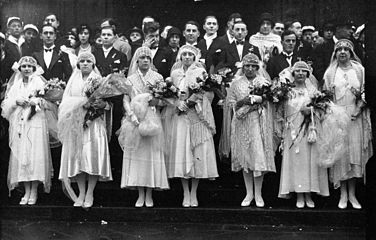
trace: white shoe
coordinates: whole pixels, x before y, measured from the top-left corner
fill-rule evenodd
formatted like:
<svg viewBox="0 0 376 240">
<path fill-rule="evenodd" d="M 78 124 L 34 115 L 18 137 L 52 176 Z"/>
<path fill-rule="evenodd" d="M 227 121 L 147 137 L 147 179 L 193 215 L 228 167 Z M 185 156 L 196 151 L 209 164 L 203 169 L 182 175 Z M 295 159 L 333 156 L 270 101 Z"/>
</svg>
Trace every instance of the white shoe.
<svg viewBox="0 0 376 240">
<path fill-rule="evenodd" d="M 248 198 L 247 195 L 242 202 L 241 205 L 242 207 L 246 207 L 250 206 L 250 205 L 253 200 L 253 196 L 252 198 Z"/>
</svg>

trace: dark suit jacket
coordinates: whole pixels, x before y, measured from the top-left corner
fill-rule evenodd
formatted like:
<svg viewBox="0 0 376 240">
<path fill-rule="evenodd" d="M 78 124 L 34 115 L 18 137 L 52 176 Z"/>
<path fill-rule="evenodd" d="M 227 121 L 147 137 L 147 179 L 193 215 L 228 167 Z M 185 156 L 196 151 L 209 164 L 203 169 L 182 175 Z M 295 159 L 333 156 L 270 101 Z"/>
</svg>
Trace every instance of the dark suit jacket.
<svg viewBox="0 0 376 240">
<path fill-rule="evenodd" d="M 1 68 L 1 72 L 2 78 L 4 82 L 7 82 L 12 75 L 13 74 L 13 70 L 11 68 L 14 63 L 14 62 L 18 62 L 22 55 L 17 45 L 8 40 L 5 40 L 3 50 L 5 54 L 5 57 L 2 62 Z"/>
<path fill-rule="evenodd" d="M 217 66 L 221 60 L 222 59 L 224 58 L 225 50 L 230 44 L 229 40 L 226 34 L 224 35 L 213 40 L 213 41 L 207 52 L 205 60 L 205 63 L 208 73 L 212 67 L 213 70 L 218 68 L 217 67 Z"/>
<path fill-rule="evenodd" d="M 334 41 L 332 40 L 330 41 L 322 43 L 324 44 L 319 45 L 314 49 L 313 54 L 313 73 L 314 75 L 321 84 L 322 82 L 323 76 L 326 70 L 330 63 L 331 56 L 333 52 L 334 48 Z"/>
<path fill-rule="evenodd" d="M 104 77 L 112 73 L 117 72 L 124 70 L 127 64 L 127 59 L 126 55 L 119 51 L 114 48 L 112 48 L 107 56 L 107 59 L 105 56 L 102 48 L 95 48 L 94 52 L 93 50 L 93 55 L 95 56 L 96 60 L 96 65 L 102 76 Z"/>
<path fill-rule="evenodd" d="M 208 54 L 209 50 L 207 47 L 206 41 L 204 38 L 200 40 L 197 45 L 197 48 L 199 48 L 201 53 L 201 59 L 205 59 L 205 65 L 206 63 L 206 58 Z M 218 37 L 214 39 L 213 40 L 211 46 L 214 42 Z"/>
<path fill-rule="evenodd" d="M 158 48 L 158 49 L 153 59 L 153 64 L 156 68 L 159 74 L 160 74 L 164 77 L 162 78 L 166 78 L 170 76 L 170 71 L 173 63 L 171 62 L 173 61 L 172 56 L 172 49 L 170 52 L 167 46 L 166 48 Z"/>
<path fill-rule="evenodd" d="M 231 68 L 235 73 L 236 71 L 235 63 L 241 61 L 240 57 L 237 50 L 236 44 L 234 41 L 233 43 L 226 46 L 224 53 L 225 51 L 224 57 L 219 64 L 218 63 L 217 69 L 219 69 L 223 67 L 227 67 Z M 261 57 L 258 48 L 255 46 L 246 41 L 245 40 L 242 55 L 243 58 L 247 53 L 252 53 L 256 55 L 261 59 Z"/>
<path fill-rule="evenodd" d="M 273 57 L 268 61 L 266 69 L 272 80 L 273 79 L 279 76 L 279 73 L 286 68 L 289 67 L 288 61 L 287 61 L 285 56 L 281 53 Z M 292 58 L 292 65 L 296 62 L 298 61 L 297 56 L 294 52 Z"/>
<path fill-rule="evenodd" d="M 37 60 L 38 64 L 43 68 L 44 72 L 42 76 L 47 80 L 49 80 L 53 78 L 57 78 L 66 82 L 68 81 L 72 73 L 72 69 L 69 58 L 67 54 L 61 51 L 56 47 L 55 47 L 53 51 L 51 62 L 48 68 L 46 66 L 44 59 L 44 48 L 40 51 L 33 53 L 33 57 Z"/>
</svg>

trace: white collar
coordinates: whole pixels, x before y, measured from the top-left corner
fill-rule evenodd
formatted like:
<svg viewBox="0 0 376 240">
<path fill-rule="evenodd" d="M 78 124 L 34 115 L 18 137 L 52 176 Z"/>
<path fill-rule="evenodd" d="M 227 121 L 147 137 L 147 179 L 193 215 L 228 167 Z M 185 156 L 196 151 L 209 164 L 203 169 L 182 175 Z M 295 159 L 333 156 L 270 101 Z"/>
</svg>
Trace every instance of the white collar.
<svg viewBox="0 0 376 240">
<path fill-rule="evenodd" d="M 293 55 L 293 53 L 292 51 L 289 55 L 287 52 L 283 51 L 282 50 L 282 54 L 289 57 Z"/>
<path fill-rule="evenodd" d="M 197 41 L 195 42 L 192 44 L 191 44 L 187 42 L 186 41 L 186 45 L 190 45 L 193 46 L 197 45 Z"/>
<path fill-rule="evenodd" d="M 19 46 L 20 47 L 25 41 L 24 37 L 22 36 L 21 35 L 19 39 L 18 39 L 11 35 L 9 35 L 8 38 L 9 41 Z"/>
<path fill-rule="evenodd" d="M 334 43 L 336 43 L 340 40 L 339 39 L 338 40 L 334 34 L 333 39 Z"/>
<path fill-rule="evenodd" d="M 53 45 L 49 48 L 48 48 L 44 46 L 43 45 L 44 50 L 48 50 L 56 48 L 55 47 L 55 45 Z"/>
<path fill-rule="evenodd" d="M 217 32 L 215 33 L 214 34 L 210 36 L 206 34 L 205 34 L 203 38 L 206 40 L 212 40 L 216 38 L 217 36 Z"/>
<path fill-rule="evenodd" d="M 106 49 L 102 46 L 103 52 L 107 52 L 112 51 L 110 50 L 114 47 L 112 45 L 110 48 Z"/>
<path fill-rule="evenodd" d="M 228 39 L 230 43 L 230 44 L 235 41 L 235 39 L 230 33 L 228 29 L 226 32 L 226 34 Z"/>
</svg>

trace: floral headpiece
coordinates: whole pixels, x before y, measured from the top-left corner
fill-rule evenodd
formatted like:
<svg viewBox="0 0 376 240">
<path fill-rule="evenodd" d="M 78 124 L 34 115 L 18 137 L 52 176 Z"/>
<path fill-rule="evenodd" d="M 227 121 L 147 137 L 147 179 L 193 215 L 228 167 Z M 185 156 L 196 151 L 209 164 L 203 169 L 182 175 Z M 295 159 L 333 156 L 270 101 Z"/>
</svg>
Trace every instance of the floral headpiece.
<svg viewBox="0 0 376 240">
<path fill-rule="evenodd" d="M 152 53 L 149 47 L 143 46 L 141 47 L 140 47 L 135 51 L 134 56 L 135 60 L 137 60 L 142 56 L 146 56 L 152 58 Z"/>
<path fill-rule="evenodd" d="M 354 48 L 354 47 L 353 43 L 350 40 L 346 39 L 340 39 L 335 45 L 335 51 L 340 48 L 347 48 L 351 50 L 352 52 Z"/>
<path fill-rule="evenodd" d="M 311 73 L 311 69 L 307 63 L 303 61 L 299 61 L 297 62 L 293 65 L 292 70 L 293 71 L 301 70 L 306 71 L 310 73 Z"/>
<path fill-rule="evenodd" d="M 96 62 L 95 56 L 91 53 L 89 52 L 83 52 L 79 54 L 78 57 L 78 62 L 80 62 L 82 60 L 89 60 L 95 64 Z"/>
<path fill-rule="evenodd" d="M 243 64 L 259 65 L 259 61 L 260 61 L 257 55 L 256 55 L 252 53 L 249 53 L 245 55 L 242 59 L 242 64 L 245 65 Z"/>
<path fill-rule="evenodd" d="M 200 50 L 197 48 L 193 46 L 189 45 L 183 45 L 179 50 L 179 54 L 177 54 L 181 56 L 182 53 L 186 52 L 190 52 L 194 54 L 197 60 L 199 53 L 200 55 Z"/>
<path fill-rule="evenodd" d="M 21 58 L 18 63 L 20 66 L 25 65 L 30 65 L 36 68 L 37 66 L 37 62 L 33 57 L 27 56 L 25 56 Z"/>
</svg>

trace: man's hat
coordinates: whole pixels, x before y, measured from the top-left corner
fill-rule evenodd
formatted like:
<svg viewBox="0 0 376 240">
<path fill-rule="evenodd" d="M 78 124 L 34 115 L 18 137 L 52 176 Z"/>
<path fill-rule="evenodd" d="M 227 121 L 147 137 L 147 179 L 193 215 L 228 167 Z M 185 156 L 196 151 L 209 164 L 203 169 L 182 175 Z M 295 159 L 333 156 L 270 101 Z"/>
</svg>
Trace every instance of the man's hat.
<svg viewBox="0 0 376 240">
<path fill-rule="evenodd" d="M 24 31 L 26 31 L 28 29 L 32 29 L 38 33 L 36 34 L 39 34 L 39 30 L 38 29 L 35 25 L 31 24 L 26 24 L 24 27 Z"/>
<path fill-rule="evenodd" d="M 23 24 L 23 23 L 19 17 L 13 16 L 14 17 L 9 17 L 7 20 L 7 25 L 5 26 L 9 27 L 9 26 L 12 22 L 17 21 L 21 23 L 22 26 Z"/>
<path fill-rule="evenodd" d="M 143 35 L 144 35 L 141 29 L 135 26 L 136 27 L 134 27 L 130 29 L 126 32 L 126 36 L 128 37 L 132 34 L 130 33 L 136 32 L 140 34 L 143 39 Z"/>
</svg>

